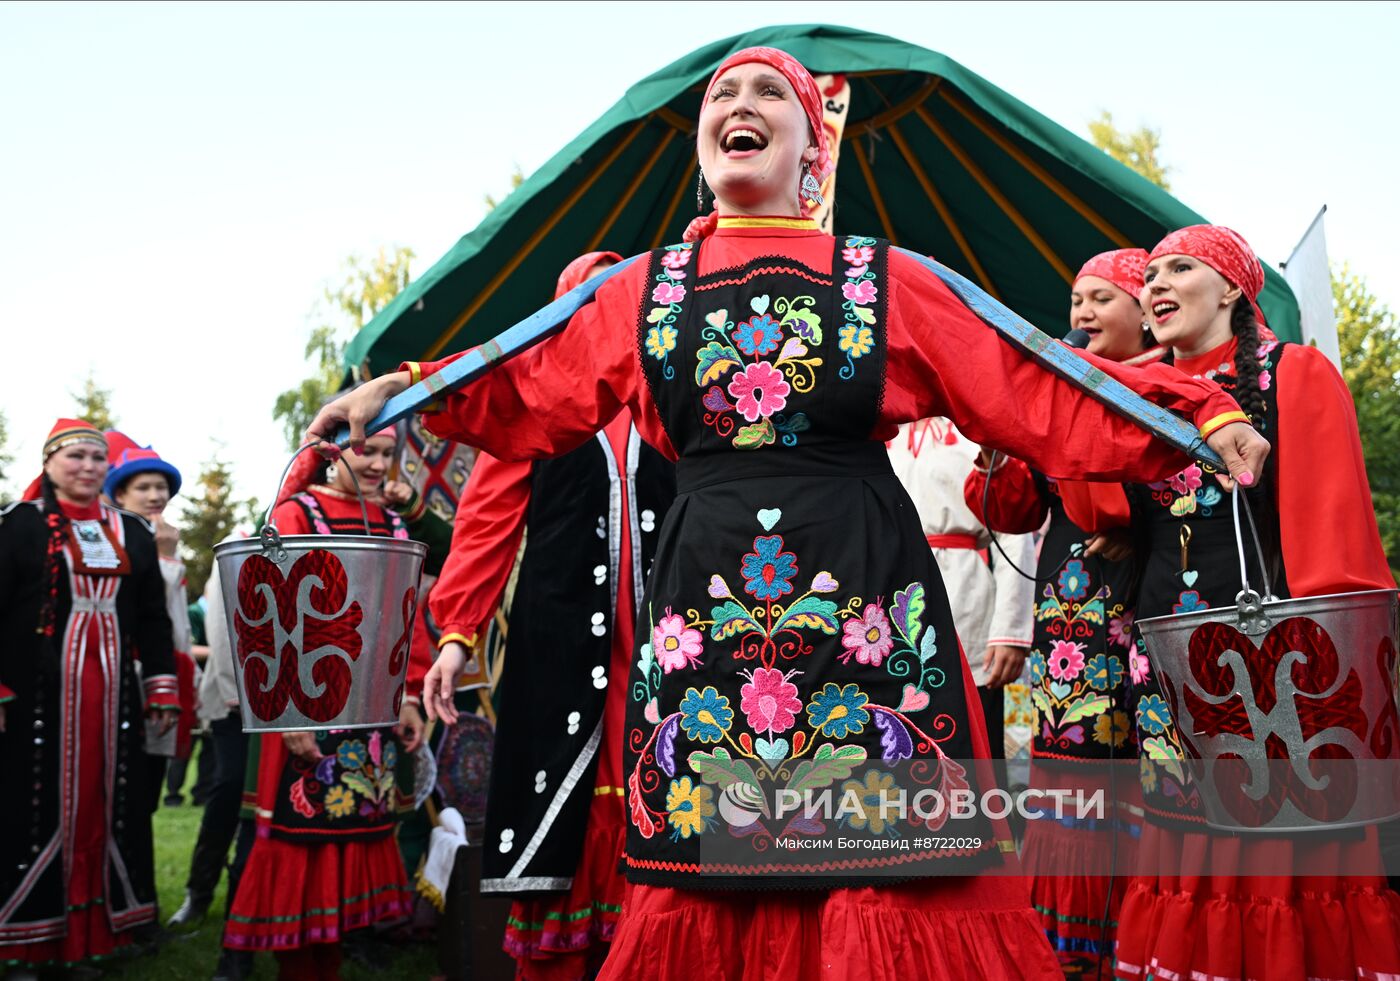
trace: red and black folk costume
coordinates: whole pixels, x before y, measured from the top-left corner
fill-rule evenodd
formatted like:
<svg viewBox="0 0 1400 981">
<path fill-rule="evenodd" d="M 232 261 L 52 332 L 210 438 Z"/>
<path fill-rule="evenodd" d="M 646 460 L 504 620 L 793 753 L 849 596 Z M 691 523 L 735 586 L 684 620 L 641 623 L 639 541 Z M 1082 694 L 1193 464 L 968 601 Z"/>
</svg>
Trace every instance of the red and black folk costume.
<svg viewBox="0 0 1400 981">
<path fill-rule="evenodd" d="M 1028 823 L 1021 858 L 1031 882 L 1032 902 L 1066 970 L 1092 976 L 1100 960 L 1112 956 L 1116 924 L 1128 875 L 1133 871 L 1142 814 L 1134 771 L 1127 767 L 1106 768 L 1114 761 L 1136 759 L 1136 745 L 1125 688 L 1129 676 L 1141 675 L 1143 662 L 1132 646 L 1135 576 L 1132 560 L 1113 562 L 1083 555 L 1083 544 L 1096 528 L 1081 527 L 1069 518 L 1063 497 L 1116 492 L 1118 486 L 1055 480 L 1033 470 L 1020 460 L 1000 458 L 990 478 L 985 468 L 974 469 L 965 485 L 965 503 L 980 517 L 985 500 L 993 529 L 1024 533 L 1047 525 L 1039 556 L 1029 674 L 1037 720 L 1031 743 L 1032 765 L 1031 786 L 1104 794 L 1113 811 L 1102 818 L 1044 814 Z M 1125 249 L 1098 254 L 1086 262 L 1075 279 L 1096 275 L 1137 300 L 1149 254 L 1144 249 Z M 1141 366 L 1162 360 L 1167 350 L 1156 344 L 1122 363 Z M 1104 870 L 1122 873 L 1117 886 Z"/>
<path fill-rule="evenodd" d="M 394 835 L 400 799 L 396 778 L 401 748 L 392 727 L 316 732 L 319 760 L 309 761 L 290 755 L 279 732 L 262 734 L 258 745 L 256 799 L 257 835 L 225 927 L 224 946 L 235 949 L 276 951 L 283 977 L 337 978 L 344 934 L 380 923 L 404 920 L 412 910 L 413 896 Z M 303 491 L 300 468 L 289 479 L 283 493 L 292 492 L 274 509 L 273 518 L 281 534 L 365 534 L 360 502 L 354 495 L 316 483 Z M 394 511 L 366 502 L 371 534 L 408 539 L 408 529 Z M 413 672 L 421 691 L 422 668 Z M 424 629 L 420 619 L 415 631 L 421 636 Z"/>
<path fill-rule="evenodd" d="M 872 238 L 825 236 L 806 218 L 719 217 L 710 236 L 658 250 L 604 284 L 560 334 L 446 399 L 425 421 L 432 431 L 513 460 L 553 456 L 577 446 L 625 405 L 645 439 L 677 464 L 677 499 L 664 521 L 638 621 L 639 645 L 629 678 L 624 767 L 628 782 L 627 897 L 603 977 L 674 977 L 722 962 L 747 977 L 863 976 L 1050 977 L 1059 974 L 1022 885 L 1011 878 L 924 878 L 1002 863 L 990 825 L 942 831 L 975 839 L 972 846 L 861 854 L 839 869 L 772 844 L 778 835 L 801 837 L 818 829 L 760 818 L 740 826 L 746 809 L 726 787 L 789 762 L 796 779 L 829 784 L 850 760 L 927 758 L 938 779 L 976 781 L 951 761 L 989 755 L 980 712 L 932 555 L 882 445 L 902 422 L 946 415 L 975 441 L 1008 448 L 1053 474 L 1109 478 L 1170 472 L 1184 458 L 1037 367 L 1004 343 L 923 267 Z M 1242 415 L 1216 388 L 1158 369 L 1135 370 L 1096 361 L 1103 370 L 1212 430 Z M 821 109 L 810 75 L 783 53 L 751 48 L 725 65 L 762 60 L 792 78 L 817 132 Z M 415 379 L 441 365 L 408 365 Z"/>
<path fill-rule="evenodd" d="M 145 520 L 96 501 L 85 507 L 59 501 L 46 478 L 39 479 L 26 497 L 0 515 L 0 701 L 5 711 L 5 730 L 0 735 L 0 817 L 0 964 L 68 964 L 108 955 L 131 939 L 130 932 L 155 920 L 155 902 L 144 714 L 154 709 L 176 709 L 170 623 L 152 530 Z M 81 420 L 59 420 L 45 446 L 45 459 L 62 447 L 83 441 L 105 447 L 102 434 Z M 145 669 L 144 686 L 138 683 L 133 649 L 140 648 Z"/>
<path fill-rule="evenodd" d="M 622 755 L 627 678 L 634 651 L 633 634 L 645 576 L 655 553 L 658 527 L 675 494 L 674 466 L 642 440 L 627 413 L 622 411 L 593 439 L 562 457 L 534 462 L 507 462 L 480 452 L 457 513 L 452 550 L 430 600 L 444 643 L 455 639 L 470 647 L 482 636 L 503 594 L 523 533 L 527 543 L 511 608 L 506 665 L 498 691 L 498 722 L 487 809 L 481 891 L 515 896 L 502 946 L 517 960 L 519 978 L 573 981 L 595 974 L 612 940 L 626 885 L 618 869 L 626 828 Z M 621 258 L 612 253 L 590 253 L 572 262 L 559 279 L 556 297 L 577 286 L 600 260 Z"/>
<path fill-rule="evenodd" d="M 1139 636 L 1129 692 L 1141 758 L 1142 791 L 1146 816 L 1138 858 L 1146 873 L 1132 879 L 1121 909 L 1116 975 L 1123 978 L 1380 978 L 1400 975 L 1400 897 L 1385 886 L 1374 827 L 1340 840 L 1286 840 L 1212 833 L 1205 829 L 1199 793 L 1186 775 L 1179 736 Z M 1263 473 L 1248 493 L 1280 598 L 1394 588 L 1374 517 L 1352 399 L 1343 379 L 1322 353 L 1308 346 L 1277 342 L 1259 322 L 1257 402 L 1240 392 L 1257 428 L 1274 446 Z M 1212 477 L 1193 464 L 1164 480 L 1126 488 L 1134 527 L 1145 551 L 1138 619 L 1233 604 L 1241 586 L 1230 499 Z M 1210 265 L 1253 302 L 1264 282 L 1260 263 L 1240 235 L 1217 226 L 1193 226 L 1167 235 L 1151 256 L 1186 254 Z M 1175 359 L 1175 367 L 1192 378 L 1211 379 L 1233 394 L 1238 388 L 1237 337 L 1198 357 Z M 1106 526 L 1125 504 L 1100 496 L 1070 502 L 1074 519 Z M 1337 873 L 1374 867 L 1374 877 Z"/>
</svg>

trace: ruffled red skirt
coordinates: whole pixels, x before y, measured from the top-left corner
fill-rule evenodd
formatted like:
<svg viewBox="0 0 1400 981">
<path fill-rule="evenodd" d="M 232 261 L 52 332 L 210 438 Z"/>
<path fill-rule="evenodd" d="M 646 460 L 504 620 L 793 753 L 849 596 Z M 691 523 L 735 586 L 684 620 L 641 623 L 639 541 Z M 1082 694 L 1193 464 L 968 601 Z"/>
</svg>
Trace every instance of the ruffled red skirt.
<svg viewBox="0 0 1400 981">
<path fill-rule="evenodd" d="M 1156 871 L 1133 878 L 1121 909 L 1115 976 L 1123 981 L 1158 979 L 1165 981 L 1294 981 L 1400 978 L 1400 896 L 1386 886 L 1374 827 L 1361 840 L 1300 845 L 1289 841 L 1218 837 L 1203 833 L 1181 833 L 1147 823 L 1138 852 L 1143 868 L 1180 870 L 1171 875 Z M 1368 867 L 1377 870 L 1375 875 L 1353 874 Z M 1278 870 L 1295 870 L 1301 874 L 1280 874 Z"/>
<path fill-rule="evenodd" d="M 338 943 L 345 933 L 383 922 L 398 922 L 411 915 L 413 899 L 395 838 L 389 834 L 377 840 L 302 844 L 260 835 L 252 850 L 225 928 L 224 946 L 248 950 L 290 950 L 314 944 Z"/>
</svg>

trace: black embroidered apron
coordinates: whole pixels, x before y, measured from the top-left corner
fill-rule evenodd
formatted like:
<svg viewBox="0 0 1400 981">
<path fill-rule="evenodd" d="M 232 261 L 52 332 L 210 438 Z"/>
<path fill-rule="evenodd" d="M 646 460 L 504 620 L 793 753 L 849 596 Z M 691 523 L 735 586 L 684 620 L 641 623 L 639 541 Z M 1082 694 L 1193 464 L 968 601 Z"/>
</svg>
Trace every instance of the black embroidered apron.
<svg viewBox="0 0 1400 981">
<path fill-rule="evenodd" d="M 1230 498 L 1212 475 L 1193 464 L 1166 481 L 1128 487 L 1141 550 L 1147 556 L 1138 605 L 1138 619 L 1233 605 L 1242 586 Z M 1203 820 L 1201 799 L 1185 768 L 1183 752 L 1169 705 L 1154 671 L 1146 662 L 1145 644 L 1135 630 L 1135 641 L 1144 672 L 1131 678 L 1131 698 L 1140 749 L 1140 772 L 1146 813 L 1154 822 L 1201 829 Z M 1269 456 L 1262 479 L 1247 494 L 1270 567 L 1275 595 L 1285 599 L 1289 595 L 1282 571 L 1278 522 L 1272 487 L 1277 477 L 1276 456 Z M 1273 341 L 1260 347 L 1264 416 L 1252 422 L 1264 437 L 1273 439 L 1277 424 L 1276 390 L 1271 383 L 1285 344 Z M 1251 585 L 1262 594 L 1262 578 L 1252 544 L 1248 550 Z M 1218 372 L 1212 379 L 1231 395 L 1237 386 L 1233 373 Z"/>
<path fill-rule="evenodd" d="M 899 793 L 977 791 L 975 774 L 952 762 L 973 756 L 959 647 L 941 579 L 912 504 L 893 472 L 882 444 L 869 440 L 883 399 L 888 245 L 854 236 L 836 241 L 832 276 L 776 254 L 699 277 L 689 244 L 659 250 L 650 257 L 651 281 L 640 308 L 638 343 L 650 391 L 679 460 L 676 501 L 664 524 L 638 622 L 639 655 L 630 677 L 625 765 L 629 819 L 623 866 L 630 881 L 670 886 L 768 889 L 852 886 L 977 866 L 995 860 L 989 825 L 979 817 L 954 818 L 926 797 L 922 813 L 881 806 Z M 847 850 L 811 846 L 838 838 L 858 843 Z M 921 834 L 938 838 L 885 847 Z"/>
</svg>

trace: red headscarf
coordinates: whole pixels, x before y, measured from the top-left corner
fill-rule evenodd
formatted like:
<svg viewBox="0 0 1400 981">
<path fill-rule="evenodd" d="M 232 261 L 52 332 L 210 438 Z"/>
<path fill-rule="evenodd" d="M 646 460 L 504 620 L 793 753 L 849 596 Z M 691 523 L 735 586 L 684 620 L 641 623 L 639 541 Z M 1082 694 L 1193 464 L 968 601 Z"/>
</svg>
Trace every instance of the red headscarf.
<svg viewBox="0 0 1400 981">
<path fill-rule="evenodd" d="M 823 100 L 813 77 L 807 69 L 786 52 L 770 47 L 749 47 L 733 54 L 718 67 L 706 88 L 705 99 L 723 73 L 738 65 L 753 63 L 765 64 L 777 70 L 790 82 L 807 116 L 811 133 L 819 155 L 810 168 L 812 175 L 820 185 L 833 168 L 823 120 Z M 718 214 L 716 210 L 691 222 L 684 236 L 685 241 L 696 241 L 711 233 L 717 226 Z M 805 214 L 815 209 L 816 205 L 799 197 L 799 204 Z"/>
<path fill-rule="evenodd" d="M 1148 253 L 1140 247 L 1107 251 L 1094 256 L 1084 263 L 1075 279 L 1076 283 L 1085 276 L 1094 276 L 1107 281 L 1130 295 L 1135 301 L 1139 300 L 1144 284 L 1144 270 L 1148 260 Z"/>
<path fill-rule="evenodd" d="M 1244 238 L 1236 232 L 1224 226 L 1202 224 L 1182 228 L 1170 233 L 1159 242 L 1149 255 L 1149 262 L 1165 255 L 1186 255 L 1195 258 L 1209 266 L 1233 285 L 1241 289 L 1252 305 L 1258 323 L 1262 329 L 1266 324 L 1264 316 L 1256 301 L 1264 286 L 1264 270 L 1256 254 Z"/>
<path fill-rule="evenodd" d="M 622 261 L 622 257 L 617 253 L 609 251 L 598 251 L 584 254 L 570 262 L 559 275 L 556 285 L 555 294 L 556 299 L 586 281 L 588 274 L 593 267 L 604 262 L 614 264 Z"/>
</svg>

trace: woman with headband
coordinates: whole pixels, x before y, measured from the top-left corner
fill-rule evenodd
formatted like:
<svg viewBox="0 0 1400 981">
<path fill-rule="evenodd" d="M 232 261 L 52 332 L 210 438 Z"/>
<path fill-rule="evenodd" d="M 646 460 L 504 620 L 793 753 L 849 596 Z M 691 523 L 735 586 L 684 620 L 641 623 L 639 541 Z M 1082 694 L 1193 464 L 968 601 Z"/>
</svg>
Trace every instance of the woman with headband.
<svg viewBox="0 0 1400 981">
<path fill-rule="evenodd" d="M 507 458 L 545 458 L 577 446 L 626 405 L 644 438 L 677 464 L 677 500 L 664 522 L 638 620 L 638 648 L 629 677 L 624 762 L 629 829 L 622 863 L 630 887 L 603 977 L 673 977 L 721 961 L 775 979 L 859 970 L 873 977 L 1053 977 L 1058 971 L 1020 883 L 1008 877 L 964 875 L 1004 865 L 997 823 L 980 814 L 882 806 L 888 792 L 931 789 L 935 803 L 986 787 L 986 732 L 935 563 L 882 445 L 902 422 L 947 415 L 974 441 L 1008 448 L 1048 472 L 1115 479 L 1164 475 L 1185 459 L 1012 350 L 920 264 L 873 238 L 824 236 L 808 217 L 830 163 L 815 82 L 800 64 L 780 50 L 752 47 L 726 59 L 706 88 L 696 138 L 704 181 L 716 193 L 717 211 L 693 223 L 685 241 L 656 251 L 605 283 L 560 334 L 447 398 L 426 423 L 436 432 Z M 1231 401 L 1208 383 L 1096 362 L 1137 390 L 1195 419 L 1240 474 L 1259 469 L 1268 448 Z M 323 409 L 308 434 L 324 439 L 348 421 L 353 445 L 384 402 L 440 364 L 408 365 Z M 451 696 L 456 664 L 442 657 L 424 686 L 430 711 Z M 820 802 L 822 792 L 863 803 L 838 813 Z M 562 735 L 570 721 L 545 720 Z"/>
</svg>

